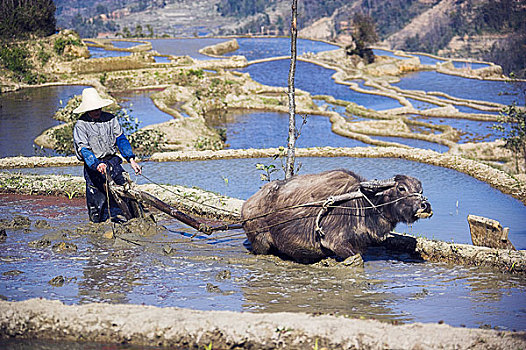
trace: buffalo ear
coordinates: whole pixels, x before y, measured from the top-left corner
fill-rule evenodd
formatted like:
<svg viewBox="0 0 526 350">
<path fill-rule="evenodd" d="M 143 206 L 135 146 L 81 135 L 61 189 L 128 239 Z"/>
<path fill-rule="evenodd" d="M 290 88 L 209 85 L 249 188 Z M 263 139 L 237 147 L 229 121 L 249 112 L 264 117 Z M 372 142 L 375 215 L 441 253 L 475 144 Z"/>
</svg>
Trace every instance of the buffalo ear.
<svg viewBox="0 0 526 350">
<path fill-rule="evenodd" d="M 362 182 L 360 184 L 360 190 L 365 194 L 375 195 L 380 192 L 384 191 L 396 185 L 396 182 L 394 178 L 389 178 L 391 179 L 381 180 L 373 180 Z"/>
</svg>

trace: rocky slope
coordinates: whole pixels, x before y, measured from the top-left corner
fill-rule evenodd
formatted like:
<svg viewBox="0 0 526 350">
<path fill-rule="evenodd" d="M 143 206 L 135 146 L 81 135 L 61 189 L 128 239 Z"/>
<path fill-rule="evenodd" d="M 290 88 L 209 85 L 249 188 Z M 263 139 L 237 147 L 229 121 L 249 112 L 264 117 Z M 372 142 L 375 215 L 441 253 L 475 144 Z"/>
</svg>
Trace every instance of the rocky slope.
<svg viewBox="0 0 526 350">
<path fill-rule="evenodd" d="M 521 45 L 513 45 L 517 49 L 505 57 L 498 54 L 498 48 L 509 47 L 511 41 L 524 40 L 524 34 L 520 35 L 520 20 L 526 9 L 517 2 L 510 0 L 501 0 L 494 2 L 487 0 L 395 0 L 388 2 L 373 0 L 353 0 L 349 1 L 305 1 L 298 4 L 298 27 L 300 36 L 339 42 L 343 44 L 349 43 L 352 30 L 348 20 L 357 12 L 370 15 L 374 20 L 382 45 L 389 48 L 436 53 L 447 56 L 489 60 L 501 65 L 506 73 L 513 71 L 517 73 L 524 70 L 524 50 Z M 199 35 L 263 34 L 288 35 L 291 12 L 290 2 L 286 0 L 274 0 L 265 2 L 263 11 L 256 13 L 249 11 L 256 4 L 257 0 L 243 0 L 231 5 L 232 1 L 224 0 L 184 0 L 160 2 L 152 0 L 144 2 L 146 7 L 139 11 L 134 1 L 121 1 L 123 7 L 102 16 L 89 7 L 78 8 L 84 15 L 115 22 L 123 33 L 124 27 L 133 33 L 139 24 L 147 35 L 146 27 L 151 28 L 155 36 L 167 35 L 188 37 Z M 510 7 L 508 11 L 492 11 L 498 4 Z M 69 13 L 79 4 L 74 2 L 69 5 Z M 102 35 L 114 35 L 117 33 L 98 33 Z M 106 1 L 116 6 L 115 2 Z M 108 12 L 112 9 L 108 4 Z"/>
</svg>

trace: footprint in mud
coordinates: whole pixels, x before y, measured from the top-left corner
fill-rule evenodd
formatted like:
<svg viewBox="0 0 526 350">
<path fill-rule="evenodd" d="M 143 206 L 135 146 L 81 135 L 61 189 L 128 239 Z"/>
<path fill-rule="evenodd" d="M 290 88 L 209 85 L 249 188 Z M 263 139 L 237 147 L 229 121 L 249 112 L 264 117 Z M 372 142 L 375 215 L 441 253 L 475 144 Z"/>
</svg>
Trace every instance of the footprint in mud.
<svg viewBox="0 0 526 350">
<path fill-rule="evenodd" d="M 231 272 L 228 270 L 223 270 L 219 272 L 218 272 L 215 277 L 216 280 L 220 280 L 229 279 L 231 278 Z"/>
<path fill-rule="evenodd" d="M 67 253 L 76 252 L 77 250 L 78 249 L 76 245 L 72 243 L 60 242 L 53 245 L 52 250 L 57 253 Z"/>
<path fill-rule="evenodd" d="M 56 287 L 61 287 L 63 286 L 65 282 L 65 278 L 63 276 L 59 275 L 51 279 L 48 283 L 53 286 Z"/>
<path fill-rule="evenodd" d="M 23 271 L 17 270 L 9 270 L 11 271 L 7 271 L 2 274 L 4 276 L 16 276 L 24 273 Z"/>
</svg>

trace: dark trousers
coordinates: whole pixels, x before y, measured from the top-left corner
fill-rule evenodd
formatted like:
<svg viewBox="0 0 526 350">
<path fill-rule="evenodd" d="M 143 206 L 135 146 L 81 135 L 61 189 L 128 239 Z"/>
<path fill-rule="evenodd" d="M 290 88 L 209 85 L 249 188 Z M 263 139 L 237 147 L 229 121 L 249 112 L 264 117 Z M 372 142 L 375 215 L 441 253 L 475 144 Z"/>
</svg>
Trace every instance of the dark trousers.
<svg viewBox="0 0 526 350">
<path fill-rule="evenodd" d="M 93 222 L 101 222 L 106 221 L 109 217 L 108 211 L 107 194 L 104 185 L 106 182 L 105 176 L 98 171 L 90 169 L 87 165 L 84 165 L 84 177 L 86 181 L 86 197 L 89 219 Z M 120 157 L 116 156 L 110 156 L 101 161 L 107 165 L 107 170 L 116 184 L 123 185 L 125 182 L 123 175 L 124 170 L 121 165 L 122 161 Z M 112 216 L 119 214 L 121 212 L 110 194 L 110 208 Z"/>
</svg>

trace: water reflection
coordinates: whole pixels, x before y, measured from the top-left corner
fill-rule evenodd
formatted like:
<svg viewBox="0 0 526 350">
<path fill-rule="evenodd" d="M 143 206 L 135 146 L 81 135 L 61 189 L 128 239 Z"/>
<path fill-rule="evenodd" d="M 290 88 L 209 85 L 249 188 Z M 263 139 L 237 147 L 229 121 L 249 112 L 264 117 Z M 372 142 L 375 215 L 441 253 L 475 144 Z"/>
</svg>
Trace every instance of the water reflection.
<svg viewBox="0 0 526 350">
<path fill-rule="evenodd" d="M 411 73 L 401 78 L 400 82 L 392 84 L 402 89 L 409 90 L 440 91 L 455 97 L 473 100 L 480 100 L 498 103 L 505 105 L 509 105 L 515 101 L 521 103 L 524 99 L 524 91 L 520 96 L 515 95 L 516 90 L 516 86 L 507 82 L 471 79 L 439 73 L 434 71 L 426 71 L 422 72 Z"/>
<path fill-rule="evenodd" d="M 411 119 L 423 121 L 427 123 L 438 125 L 448 125 L 462 132 L 459 143 L 489 141 L 494 141 L 500 138 L 500 137 L 496 131 L 491 128 L 496 124 L 496 122 L 486 121 L 479 121 L 463 119 L 441 118 L 418 116 L 410 116 Z"/>
<path fill-rule="evenodd" d="M 112 45 L 117 48 L 126 49 L 127 49 L 140 45 L 141 43 L 137 41 L 131 41 L 117 40 L 113 40 L 115 41 L 111 41 Z"/>
<path fill-rule="evenodd" d="M 174 119 L 171 115 L 160 110 L 156 107 L 151 98 L 151 95 L 159 90 L 130 90 L 126 91 L 122 91 L 112 95 L 119 99 L 119 103 L 122 107 L 127 109 L 132 118 L 137 118 L 140 122 L 140 127 L 148 126 L 148 125 L 161 123 Z"/>
<path fill-rule="evenodd" d="M 214 38 L 175 38 L 171 39 L 150 39 L 146 40 L 152 43 L 152 50 L 156 51 L 162 55 L 189 56 L 195 59 L 202 60 L 208 60 L 213 58 L 199 53 L 199 50 L 205 47 L 217 44 L 228 40 L 225 39 Z"/>
<path fill-rule="evenodd" d="M 421 64 L 426 65 L 434 65 L 444 63 L 450 60 L 455 68 L 460 69 L 468 68 L 473 70 L 483 68 L 490 66 L 486 63 L 475 62 L 471 62 L 452 60 L 436 58 L 430 57 L 426 55 L 417 54 L 413 53 L 409 53 L 409 55 L 419 58 Z"/>
<path fill-rule="evenodd" d="M 260 59 L 285 56 L 290 57 L 290 38 L 236 38 L 239 45 L 239 49 L 235 51 L 225 54 L 225 56 L 240 55 L 245 56 L 250 61 Z M 334 50 L 340 47 L 333 45 L 318 41 L 303 39 L 297 39 L 297 55 L 299 56 L 308 53 L 316 53 L 324 51 Z"/>
<path fill-rule="evenodd" d="M 2 136 L 0 139 L 0 157 L 24 155 L 28 156 L 37 154 L 34 147 L 33 140 L 45 130 L 59 124 L 58 120 L 53 119 L 55 112 L 61 107 L 65 105 L 70 98 L 81 93 L 86 86 L 81 86 L 71 85 L 69 86 L 54 86 L 26 89 L 14 92 L 0 94 L 0 129 Z"/>
<path fill-rule="evenodd" d="M 228 114 L 224 121 L 214 123 L 213 126 L 226 128 L 227 132 L 227 138 L 226 142 L 229 148 L 236 149 L 259 148 L 266 148 L 283 146 L 286 147 L 286 143 L 288 131 L 288 114 L 284 113 L 268 112 L 264 112 L 237 111 Z M 366 144 L 356 140 L 338 135 L 331 131 L 331 124 L 328 117 L 313 115 L 306 116 L 306 124 L 302 125 L 303 121 L 302 116 L 296 115 L 296 126 L 300 133 L 299 137 L 296 142 L 296 147 L 321 147 L 325 146 L 342 147 L 367 146 Z"/>
<path fill-rule="evenodd" d="M 91 55 L 90 59 L 91 58 L 96 58 L 115 57 L 119 57 L 130 56 L 132 52 L 126 51 L 107 50 L 99 47 L 93 46 L 88 46 L 89 51 Z"/>
<path fill-rule="evenodd" d="M 409 59 L 412 57 L 400 56 L 395 54 L 394 52 L 386 50 L 380 49 L 373 49 L 373 52 L 375 56 L 383 56 L 392 57 L 398 59 Z"/>
<path fill-rule="evenodd" d="M 295 80 L 295 87 L 308 92 L 314 95 L 330 95 L 338 99 L 353 102 L 371 109 L 380 110 L 396 108 L 401 106 L 397 100 L 390 98 L 381 96 L 359 93 L 352 90 L 347 86 L 339 84 L 335 84 L 331 77 L 334 73 L 334 71 L 308 62 L 298 61 Z M 250 73 L 250 76 L 256 81 L 263 84 L 273 86 L 286 87 L 289 68 L 289 60 L 277 60 L 273 61 L 253 64 L 241 70 L 241 71 Z"/>
</svg>

